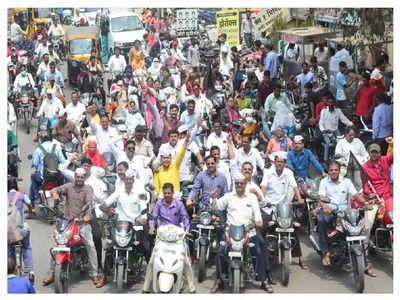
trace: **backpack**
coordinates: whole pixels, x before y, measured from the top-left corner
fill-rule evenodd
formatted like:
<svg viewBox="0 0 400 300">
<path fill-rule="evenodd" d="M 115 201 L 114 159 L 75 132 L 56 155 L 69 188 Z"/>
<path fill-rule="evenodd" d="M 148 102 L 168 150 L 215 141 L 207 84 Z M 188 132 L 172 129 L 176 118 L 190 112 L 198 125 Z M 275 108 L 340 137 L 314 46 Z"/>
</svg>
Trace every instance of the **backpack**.
<svg viewBox="0 0 400 300">
<path fill-rule="evenodd" d="M 57 155 L 55 153 L 56 144 L 53 144 L 53 147 L 51 152 L 47 152 L 43 147 L 42 145 L 39 145 L 39 148 L 43 151 L 44 155 L 43 164 L 43 176 L 44 182 L 56 182 L 58 179 L 58 165 L 59 163 Z"/>
<path fill-rule="evenodd" d="M 14 196 L 13 200 L 8 202 L 8 209 L 7 213 L 8 225 L 8 244 L 12 244 L 17 242 L 23 240 L 26 234 L 25 229 L 24 231 L 24 226 L 22 217 L 16 205 L 16 203 L 21 194 L 20 192 L 16 192 Z"/>
</svg>

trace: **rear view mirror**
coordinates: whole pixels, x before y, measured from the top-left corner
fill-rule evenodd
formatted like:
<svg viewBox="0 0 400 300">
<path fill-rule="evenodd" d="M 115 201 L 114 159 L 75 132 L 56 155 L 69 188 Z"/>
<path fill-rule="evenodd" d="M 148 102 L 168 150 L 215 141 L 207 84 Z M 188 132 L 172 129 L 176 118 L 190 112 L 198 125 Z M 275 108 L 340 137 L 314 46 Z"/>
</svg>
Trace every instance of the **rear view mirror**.
<svg viewBox="0 0 400 300">
<path fill-rule="evenodd" d="M 331 202 L 329 198 L 325 197 L 324 197 L 320 200 L 325 203 L 330 203 Z"/>
</svg>

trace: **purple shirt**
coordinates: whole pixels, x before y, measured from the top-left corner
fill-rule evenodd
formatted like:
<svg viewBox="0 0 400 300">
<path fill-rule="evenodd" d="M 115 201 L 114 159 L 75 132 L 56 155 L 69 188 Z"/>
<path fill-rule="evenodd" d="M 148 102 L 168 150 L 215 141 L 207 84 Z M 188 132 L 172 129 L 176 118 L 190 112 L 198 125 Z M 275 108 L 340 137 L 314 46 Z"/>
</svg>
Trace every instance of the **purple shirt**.
<svg viewBox="0 0 400 300">
<path fill-rule="evenodd" d="M 210 194 L 212 190 L 217 189 L 217 197 L 218 199 L 224 195 L 228 190 L 227 181 L 225 175 L 217 171 L 215 177 L 211 176 L 208 170 L 206 170 L 199 173 L 195 179 L 193 187 L 189 197 L 192 201 L 196 198 L 200 191 L 200 189 L 202 194 L 201 203 L 208 205 L 210 202 Z"/>
<path fill-rule="evenodd" d="M 150 227 L 154 227 L 156 221 L 158 218 L 160 226 L 171 224 L 178 226 L 180 226 L 180 223 L 183 222 L 185 229 L 185 231 L 189 231 L 190 224 L 189 221 L 189 217 L 183 203 L 179 200 L 173 199 L 171 206 L 168 206 L 165 201 L 165 199 L 157 201 L 153 211 L 153 219 L 149 221 Z"/>
</svg>

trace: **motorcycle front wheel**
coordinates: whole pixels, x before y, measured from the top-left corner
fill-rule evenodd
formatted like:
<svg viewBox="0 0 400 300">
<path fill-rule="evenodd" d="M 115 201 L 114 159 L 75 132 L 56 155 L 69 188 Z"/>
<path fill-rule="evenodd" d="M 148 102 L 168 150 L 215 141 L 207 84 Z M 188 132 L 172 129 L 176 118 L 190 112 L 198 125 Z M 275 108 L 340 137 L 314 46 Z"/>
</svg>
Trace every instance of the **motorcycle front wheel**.
<svg viewBox="0 0 400 300">
<path fill-rule="evenodd" d="M 61 264 L 56 264 L 55 269 L 55 279 L 54 284 L 56 293 L 68 293 L 68 274 L 70 265 L 68 261 L 66 261 Z"/>
<path fill-rule="evenodd" d="M 122 293 L 123 292 L 123 288 L 124 270 L 124 265 L 120 264 L 118 264 L 116 268 L 117 276 L 117 287 L 118 293 Z"/>
<path fill-rule="evenodd" d="M 234 269 L 233 272 L 233 293 L 236 294 L 240 293 L 240 288 L 241 282 L 240 284 L 241 274 L 241 270 L 239 269 Z"/>
<path fill-rule="evenodd" d="M 357 256 L 353 251 L 351 254 L 351 258 L 353 270 L 354 282 L 358 293 L 363 293 L 364 289 L 364 272 L 365 268 L 364 257 L 363 255 Z"/>
<path fill-rule="evenodd" d="M 200 251 L 198 267 L 198 282 L 203 282 L 206 274 L 206 257 L 207 247 L 205 246 L 200 246 Z"/>
<path fill-rule="evenodd" d="M 30 119 L 29 113 L 30 115 L 29 111 L 25 110 L 24 113 L 24 117 L 25 121 L 26 131 L 29 136 L 30 133 L 30 128 L 31 124 Z"/>
<path fill-rule="evenodd" d="M 281 249 L 281 260 L 282 258 L 281 265 L 281 276 L 282 284 L 283 286 L 287 286 L 289 282 L 289 277 L 290 259 L 290 249 Z"/>
</svg>

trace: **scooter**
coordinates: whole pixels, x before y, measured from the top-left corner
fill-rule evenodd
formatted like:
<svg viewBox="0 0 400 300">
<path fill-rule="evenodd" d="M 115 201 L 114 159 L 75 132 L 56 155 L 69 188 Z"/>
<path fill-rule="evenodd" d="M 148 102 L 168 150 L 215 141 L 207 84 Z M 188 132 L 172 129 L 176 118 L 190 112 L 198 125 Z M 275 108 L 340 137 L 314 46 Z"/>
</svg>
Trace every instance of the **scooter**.
<svg viewBox="0 0 400 300">
<path fill-rule="evenodd" d="M 58 214 L 56 222 L 54 226 L 53 237 L 57 246 L 50 249 L 50 253 L 55 262 L 55 293 L 68 293 L 68 286 L 72 270 L 77 269 L 81 271 L 87 270 L 88 262 L 88 255 L 82 239 L 79 233 L 79 223 L 83 220 L 81 219 L 89 208 L 89 204 L 85 204 L 81 211 L 80 217 L 70 220 L 65 219 L 63 214 Z M 55 210 L 54 213 L 58 213 Z"/>
<path fill-rule="evenodd" d="M 355 286 L 358 293 L 362 293 L 364 289 L 365 253 L 363 241 L 366 237 L 361 234 L 364 228 L 365 222 L 362 208 L 358 209 L 350 208 L 344 211 L 339 211 L 339 206 L 331 201 L 329 198 L 325 198 L 320 200 L 336 207 L 332 211 L 335 217 L 332 227 L 328 228 L 328 238 L 331 267 L 337 270 L 342 268 L 345 264 L 350 263 L 352 270 Z M 313 247 L 322 258 L 323 255 L 320 246 L 317 232 L 314 227 L 309 236 L 310 241 Z"/>
<path fill-rule="evenodd" d="M 160 226 L 157 232 L 157 238 L 155 246 L 153 250 L 155 254 L 153 268 L 153 293 L 180 293 L 183 289 L 184 283 L 183 276 L 185 252 L 188 252 L 185 242 L 185 231 L 181 228 L 171 224 L 170 225 Z"/>
</svg>

